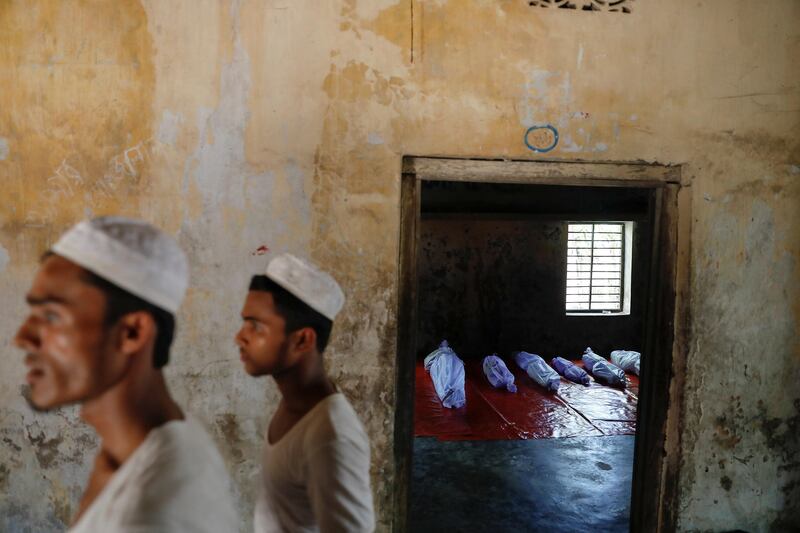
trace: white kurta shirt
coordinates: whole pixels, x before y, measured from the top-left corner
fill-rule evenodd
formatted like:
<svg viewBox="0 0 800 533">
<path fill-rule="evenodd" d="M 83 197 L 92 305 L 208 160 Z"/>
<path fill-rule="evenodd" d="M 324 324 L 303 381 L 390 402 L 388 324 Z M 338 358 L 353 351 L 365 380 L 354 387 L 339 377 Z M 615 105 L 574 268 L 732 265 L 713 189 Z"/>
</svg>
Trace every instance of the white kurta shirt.
<svg viewBox="0 0 800 533">
<path fill-rule="evenodd" d="M 210 437 L 198 422 L 187 416 L 188 419 L 171 421 L 150 431 L 144 441 L 113 475 L 96 499 L 69 532 L 74 533 L 129 533 L 206 532 L 211 533 L 238 532 L 240 521 L 236 514 L 231 493 L 231 482 L 223 461 Z"/>
<path fill-rule="evenodd" d="M 354 410 L 342 393 L 335 393 L 322 400 L 287 432 L 276 444 L 271 444 L 266 436 L 263 452 L 262 486 L 257 499 L 254 520 L 256 533 L 289 532 L 372 532 L 375 526 L 370 479 L 370 450 L 368 437 Z"/>
</svg>

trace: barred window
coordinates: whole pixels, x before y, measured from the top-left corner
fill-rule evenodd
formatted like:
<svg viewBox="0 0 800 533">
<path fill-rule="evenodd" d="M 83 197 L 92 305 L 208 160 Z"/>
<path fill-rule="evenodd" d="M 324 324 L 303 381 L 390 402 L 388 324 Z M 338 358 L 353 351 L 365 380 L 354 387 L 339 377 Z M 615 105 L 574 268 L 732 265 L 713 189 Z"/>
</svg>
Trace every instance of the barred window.
<svg viewBox="0 0 800 533">
<path fill-rule="evenodd" d="M 632 223 L 624 222 L 588 222 L 568 224 L 566 292 L 566 313 L 619 314 L 629 312 L 630 268 L 630 247 L 632 228 Z"/>
</svg>

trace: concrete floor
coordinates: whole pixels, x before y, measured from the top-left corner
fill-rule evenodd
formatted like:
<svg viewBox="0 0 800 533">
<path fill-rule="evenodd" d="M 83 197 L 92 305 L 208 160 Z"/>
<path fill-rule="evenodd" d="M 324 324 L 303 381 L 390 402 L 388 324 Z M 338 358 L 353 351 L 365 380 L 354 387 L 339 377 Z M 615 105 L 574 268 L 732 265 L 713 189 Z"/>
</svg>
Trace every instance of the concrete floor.
<svg viewBox="0 0 800 533">
<path fill-rule="evenodd" d="M 628 532 L 634 441 L 635 436 L 623 435 L 504 441 L 478 441 L 444 442 L 431 438 L 416 438 L 414 443 L 413 474 L 411 492 L 410 531 L 485 532 L 498 533 L 508 531 L 547 532 Z"/>
</svg>

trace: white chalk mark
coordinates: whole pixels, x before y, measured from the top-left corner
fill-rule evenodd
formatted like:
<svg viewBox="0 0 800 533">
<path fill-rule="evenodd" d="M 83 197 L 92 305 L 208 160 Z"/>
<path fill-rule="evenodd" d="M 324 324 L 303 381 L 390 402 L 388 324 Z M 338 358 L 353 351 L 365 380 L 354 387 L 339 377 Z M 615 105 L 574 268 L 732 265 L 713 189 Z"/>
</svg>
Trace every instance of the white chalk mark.
<svg viewBox="0 0 800 533">
<path fill-rule="evenodd" d="M 0 161 L 4 160 L 8 157 L 9 153 L 9 147 L 7 139 L 3 137 L 0 137 Z"/>
<path fill-rule="evenodd" d="M 62 198 L 74 196 L 76 188 L 80 187 L 84 180 L 78 171 L 67 163 L 65 158 L 52 176 L 46 180 L 50 188 L 49 192 L 53 201 Z"/>
<path fill-rule="evenodd" d="M 65 158 L 50 177 L 45 179 L 47 186 L 42 195 L 42 201 L 28 210 L 25 219 L 26 226 L 41 226 L 54 217 L 59 204 L 67 200 L 80 199 L 91 206 L 97 198 L 109 198 L 117 194 L 117 190 L 128 178 L 140 175 L 143 164 L 150 156 L 153 150 L 153 139 L 146 139 L 114 156 L 109 160 L 107 169 L 102 177 L 85 179 Z"/>
<path fill-rule="evenodd" d="M 137 164 L 142 161 L 144 161 L 144 155 L 142 149 L 141 142 L 133 147 L 126 150 L 124 154 L 125 165 L 128 171 L 130 176 L 137 176 Z"/>
</svg>

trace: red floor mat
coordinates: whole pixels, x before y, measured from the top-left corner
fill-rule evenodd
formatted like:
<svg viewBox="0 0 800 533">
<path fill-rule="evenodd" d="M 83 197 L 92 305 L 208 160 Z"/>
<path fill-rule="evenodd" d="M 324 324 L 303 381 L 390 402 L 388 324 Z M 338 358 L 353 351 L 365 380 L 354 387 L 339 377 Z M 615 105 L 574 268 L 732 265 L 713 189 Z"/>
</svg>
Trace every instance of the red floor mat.
<svg viewBox="0 0 800 533">
<path fill-rule="evenodd" d="M 431 379 L 421 362 L 416 367 L 415 420 L 415 436 L 433 436 L 443 440 L 512 440 L 526 438 L 519 435 L 518 429 L 504 419 L 478 391 L 471 379 L 467 378 L 465 384 L 466 406 L 455 409 L 445 408 L 440 402 Z"/>
<path fill-rule="evenodd" d="M 519 391 L 514 393 L 492 387 L 483 373 L 480 359 L 467 359 L 465 363 L 466 376 L 465 391 L 467 402 L 465 407 L 453 410 L 443 407 L 436 393 L 431 379 L 420 360 L 416 367 L 415 421 L 415 436 L 432 436 L 442 440 L 510 440 L 582 436 L 635 434 L 636 404 L 638 389 L 638 377 L 629 375 L 631 388 L 628 392 L 593 383 L 589 388 L 563 380 L 558 393 L 550 393 L 538 385 L 512 361 L 505 362 L 513 374 Z"/>
<path fill-rule="evenodd" d="M 504 389 L 496 389 L 490 385 L 482 370 L 482 362 L 479 358 L 465 361 L 467 379 L 482 395 L 485 400 L 507 421 L 514 425 L 519 439 L 585 436 L 602 435 L 589 421 L 574 412 L 558 395 L 547 391 L 534 382 L 528 375 L 517 366 L 507 365 L 515 376 L 515 383 L 518 389 L 517 393 L 511 393 Z"/>
<path fill-rule="evenodd" d="M 566 383 L 562 381 L 558 394 L 566 403 L 590 422 L 605 435 L 614 435 L 635 434 L 636 428 L 636 397 L 622 390 L 609 387 L 594 382 L 588 387 L 570 382 Z"/>
</svg>

